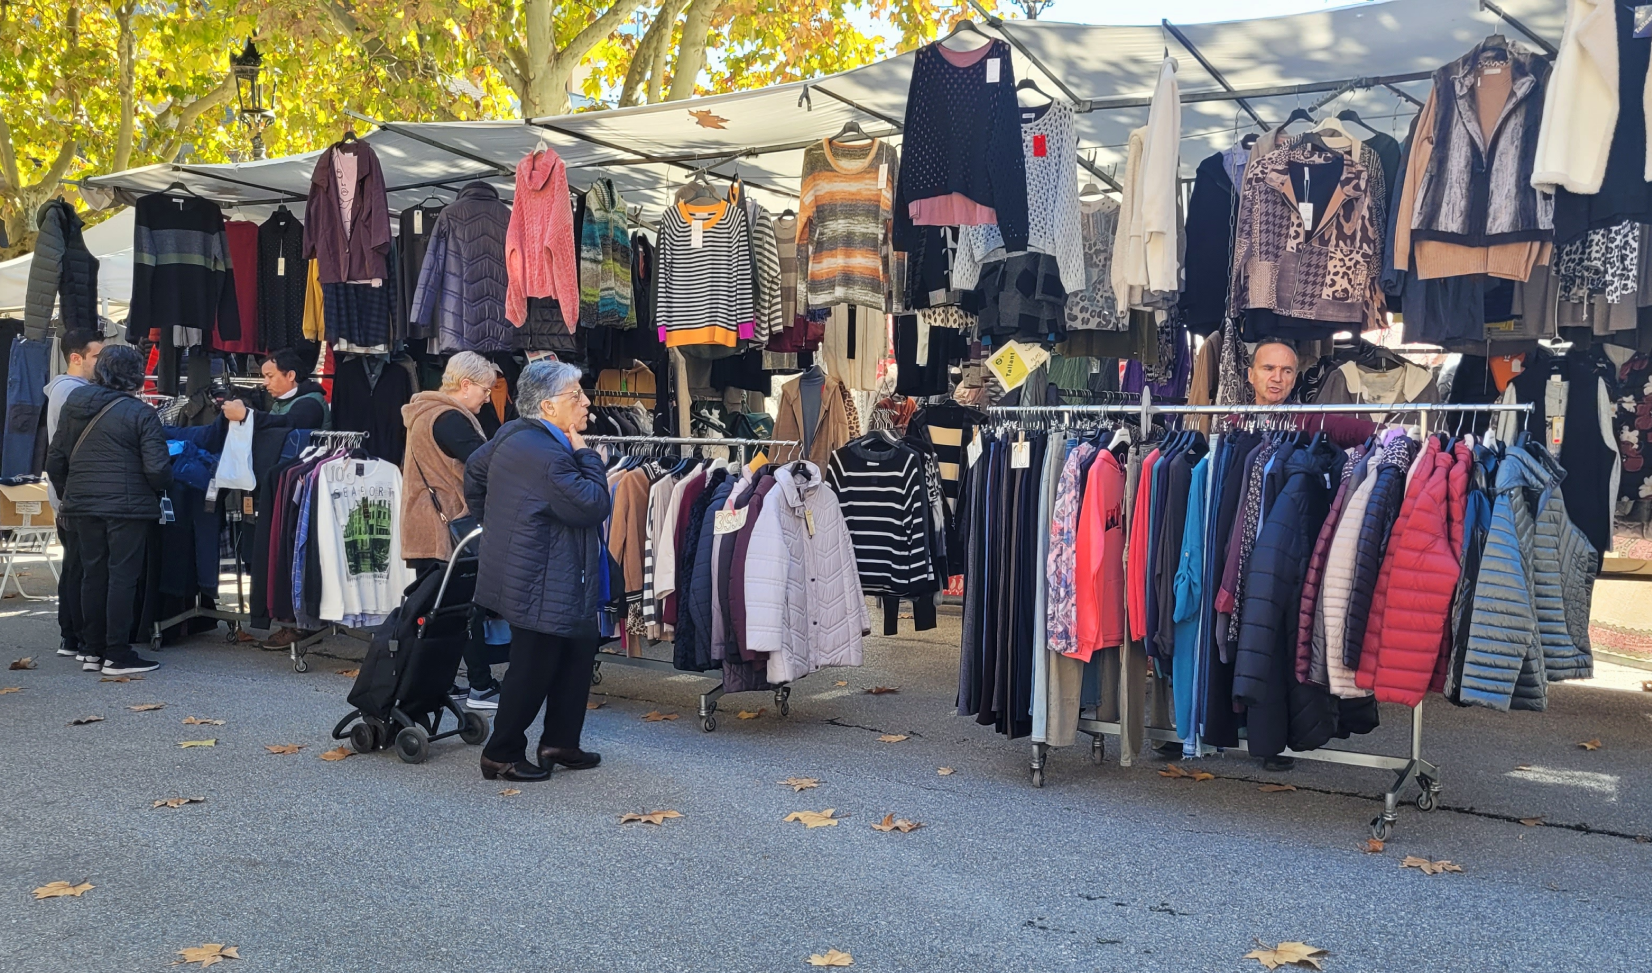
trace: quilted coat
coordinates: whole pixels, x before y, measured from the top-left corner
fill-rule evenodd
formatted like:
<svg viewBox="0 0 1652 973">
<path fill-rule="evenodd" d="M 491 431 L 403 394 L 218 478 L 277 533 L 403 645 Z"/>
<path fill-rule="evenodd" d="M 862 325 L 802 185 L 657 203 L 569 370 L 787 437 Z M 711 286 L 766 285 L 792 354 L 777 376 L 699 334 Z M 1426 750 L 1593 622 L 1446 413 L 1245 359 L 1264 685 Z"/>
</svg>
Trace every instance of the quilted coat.
<svg viewBox="0 0 1652 973">
<path fill-rule="evenodd" d="M 1397 464 L 1386 461 L 1379 468 L 1356 540 L 1354 580 L 1349 597 L 1349 607 L 1342 650 L 1344 666 L 1357 670 L 1369 622 L 1376 611 L 1375 602 L 1388 543 L 1404 499 L 1409 456 L 1402 452 L 1406 462 Z"/>
<path fill-rule="evenodd" d="M 1319 600 L 1315 608 L 1314 657 L 1324 659 L 1328 687 L 1341 699 L 1366 694 L 1355 685 L 1354 674 L 1343 661 L 1343 649 L 1356 568 L 1358 539 L 1380 467 L 1381 456 L 1373 456 L 1367 462 L 1362 478 L 1350 487 L 1352 492 L 1338 521 L 1327 556 Z"/>
<path fill-rule="evenodd" d="M 83 222 L 69 203 L 55 199 L 42 206 L 37 218 L 39 228 L 25 294 L 24 337 L 34 340 L 46 338 L 52 321 L 54 302 L 58 303 L 61 331 L 98 328 L 97 291 L 99 261 L 87 248 L 82 237 Z"/>
<path fill-rule="evenodd" d="M 715 520 L 717 512 L 724 509 L 731 494 L 740 484 L 734 477 L 730 477 L 709 493 L 709 500 L 701 516 L 701 527 L 697 539 L 691 577 L 686 588 L 686 608 L 692 623 L 677 633 L 674 655 L 683 656 L 685 645 L 692 650 L 695 671 L 705 671 L 717 667 L 713 647 L 721 625 L 717 618 L 721 611 L 713 611 L 716 590 L 715 567 Z M 679 575 L 679 591 L 684 591 Z"/>
<path fill-rule="evenodd" d="M 1452 607 L 1450 652 L 1442 692 L 1454 702 L 1461 702 L 1460 689 L 1464 657 L 1469 641 L 1473 603 L 1492 512 L 1492 501 L 1489 486 L 1494 480 L 1498 460 L 1494 453 L 1479 445 L 1475 450 L 1467 487 L 1464 518 L 1464 539 L 1461 558 L 1462 568 Z"/>
<path fill-rule="evenodd" d="M 834 493 L 825 488 L 818 466 L 805 462 L 782 467 L 775 471 L 776 487 L 766 496 L 750 541 L 745 575 L 746 635 L 750 650 L 768 653 L 768 680 L 772 685 L 791 681 L 827 666 L 860 666 L 864 636 L 872 627 L 862 592 L 852 543 Z"/>
<path fill-rule="evenodd" d="M 1322 686 L 1329 686 L 1324 656 L 1322 634 L 1320 641 L 1321 651 L 1316 655 L 1314 651 L 1316 628 L 1316 609 L 1323 586 L 1331 545 L 1350 497 L 1362 480 L 1355 481 L 1355 472 L 1366 452 L 1362 447 L 1355 451 L 1344 465 L 1342 476 L 1328 513 L 1316 539 L 1308 565 L 1299 602 L 1295 664 L 1295 676 L 1298 682 L 1310 682 Z"/>
<path fill-rule="evenodd" d="M 485 503 L 485 516 L 475 601 L 519 627 L 535 632 L 580 638 L 595 637 L 602 602 L 599 530 L 612 508 L 602 457 L 590 449 L 571 450 L 541 422 L 531 422 L 483 455 L 488 468 Z"/>
<path fill-rule="evenodd" d="M 465 350 L 492 352 L 513 350 L 514 330 L 505 314 L 508 280 L 505 263 L 505 240 L 512 212 L 490 184 L 476 182 L 464 186 L 454 203 L 444 208 L 436 223 L 414 294 L 411 318 L 414 323 L 433 328 L 441 352 Z"/>
<path fill-rule="evenodd" d="M 156 520 L 161 512 L 160 495 L 173 481 L 173 470 L 163 429 L 155 411 L 134 396 L 99 385 L 87 385 L 72 391 L 63 405 L 59 426 L 46 455 L 45 471 L 60 500 L 60 514 L 67 518 L 94 518 L 108 520 Z M 87 426 L 108 406 L 110 410 L 86 433 Z"/>
<path fill-rule="evenodd" d="M 1373 689 L 1373 669 L 1385 623 L 1389 590 L 1395 564 L 1392 554 L 1396 549 L 1396 542 L 1404 538 L 1409 519 L 1416 510 L 1431 480 L 1440 447 L 1438 440 L 1430 438 L 1425 444 L 1413 466 L 1398 513 L 1388 531 L 1387 544 L 1382 555 L 1359 649 L 1360 654 L 1356 669 L 1356 684 L 1363 689 Z M 1425 517 L 1422 526 L 1429 526 Z"/>
<path fill-rule="evenodd" d="M 1586 625 L 1597 555 L 1580 530 L 1567 519 L 1556 473 L 1544 461 L 1523 450 L 1510 449 L 1498 464 L 1492 514 L 1473 601 L 1469 638 L 1462 665 L 1461 702 L 1498 709 L 1545 709 L 1548 681 L 1589 676 L 1593 670 Z M 1529 499 L 1536 497 L 1535 517 Z"/>
</svg>

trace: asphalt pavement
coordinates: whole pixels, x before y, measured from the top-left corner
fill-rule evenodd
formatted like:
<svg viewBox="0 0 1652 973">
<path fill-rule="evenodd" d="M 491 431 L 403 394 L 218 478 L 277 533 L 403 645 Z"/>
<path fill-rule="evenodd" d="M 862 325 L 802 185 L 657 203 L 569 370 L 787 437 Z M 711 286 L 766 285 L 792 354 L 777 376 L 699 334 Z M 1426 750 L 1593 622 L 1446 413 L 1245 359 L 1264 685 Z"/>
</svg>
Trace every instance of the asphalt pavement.
<svg viewBox="0 0 1652 973">
<path fill-rule="evenodd" d="M 1603 666 L 1596 681 L 1553 687 L 1548 712 L 1503 714 L 1427 701 L 1424 754 L 1443 767 L 1442 808 L 1428 815 L 1407 806 L 1382 852 L 1364 850 L 1387 772 L 1314 763 L 1278 776 L 1235 754 L 1184 764 L 1214 780 L 1167 779 L 1149 754 L 1121 768 L 1115 739 L 1098 767 L 1084 744 L 1051 754 L 1044 789 L 1029 786 L 1030 747 L 954 714 L 958 620 L 945 616 L 933 632 L 869 639 L 864 668 L 821 671 L 796 684 L 785 719 L 765 693 L 725 697 L 716 733 L 703 733 L 694 713 L 706 679 L 605 665 L 584 744 L 604 754 L 602 767 L 533 785 L 483 781 L 476 748 L 445 739 L 424 765 L 406 765 L 389 752 L 324 761 L 362 643 L 336 637 L 319 646 L 308 674 L 296 674 L 286 656 L 202 634 L 159 653 L 166 666 L 141 680 L 111 684 L 56 656 L 51 604 L 0 603 L 0 664 L 31 655 L 39 668 L 1 673 L 0 732 L 0 971 L 163 971 L 182 948 L 222 942 L 241 954 L 218 969 L 256 971 L 792 971 L 835 948 L 865 971 L 1244 971 L 1264 968 L 1244 956 L 1261 942 L 1302 941 L 1324 949 L 1326 972 L 1646 970 L 1652 944 L 1652 695 L 1639 685 L 1649 674 Z M 1357 746 L 1402 753 L 1409 723 L 1405 710 L 1386 708 L 1383 728 Z M 34 899 L 30 891 L 54 881 L 93 884 L 83 896 Z M 831 808 L 842 823 L 809 829 L 786 815 Z M 622 813 L 677 810 L 663 825 L 619 824 Z M 1432 876 L 1400 865 L 1407 855 L 1462 867 Z M 909 834 L 872 829 L 886 814 L 923 823 Z M 797 793 L 779 780 L 816 777 L 820 786 Z M 170 797 L 206 798 L 178 808 L 151 806 Z"/>
</svg>

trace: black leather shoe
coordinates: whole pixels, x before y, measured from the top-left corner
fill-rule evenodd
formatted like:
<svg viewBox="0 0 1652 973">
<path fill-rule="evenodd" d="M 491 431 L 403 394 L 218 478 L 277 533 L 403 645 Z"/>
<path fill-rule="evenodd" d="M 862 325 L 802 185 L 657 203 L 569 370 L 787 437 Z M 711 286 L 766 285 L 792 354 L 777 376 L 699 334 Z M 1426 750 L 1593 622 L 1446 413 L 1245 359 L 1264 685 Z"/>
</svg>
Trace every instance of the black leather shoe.
<svg viewBox="0 0 1652 973">
<path fill-rule="evenodd" d="M 1286 772 L 1294 769 L 1296 765 L 1295 757 L 1281 756 L 1264 757 L 1262 765 L 1265 771 L 1274 772 Z"/>
<path fill-rule="evenodd" d="M 555 764 L 559 764 L 571 770 L 591 769 L 599 765 L 601 760 L 601 754 L 584 751 L 577 748 L 554 748 L 541 746 L 538 750 L 537 756 L 542 767 L 549 767 Z"/>
<path fill-rule="evenodd" d="M 519 782 L 535 782 L 547 780 L 552 776 L 552 771 L 547 767 L 535 765 L 524 760 L 511 763 L 493 761 L 484 756 L 480 760 L 481 771 L 485 779 L 490 780 L 501 779 Z"/>
</svg>

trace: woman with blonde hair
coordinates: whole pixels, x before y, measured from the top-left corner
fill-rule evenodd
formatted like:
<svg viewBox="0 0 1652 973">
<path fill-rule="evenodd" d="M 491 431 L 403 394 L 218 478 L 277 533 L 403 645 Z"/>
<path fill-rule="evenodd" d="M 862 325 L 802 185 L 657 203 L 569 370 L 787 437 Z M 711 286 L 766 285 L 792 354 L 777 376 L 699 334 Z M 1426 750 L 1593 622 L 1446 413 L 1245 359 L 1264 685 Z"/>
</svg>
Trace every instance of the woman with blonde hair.
<svg viewBox="0 0 1652 973">
<path fill-rule="evenodd" d="M 403 492 L 401 516 L 401 547 L 404 558 L 416 572 L 449 559 L 454 548 L 453 528 L 468 516 L 463 489 L 465 462 L 486 440 L 476 414 L 488 400 L 500 372 L 497 366 L 478 353 L 467 351 L 456 353 L 445 367 L 441 390 L 417 392 L 401 410 L 408 437 L 403 462 Z M 466 654 L 469 688 L 465 694 L 468 707 L 480 709 L 497 708 L 498 688 L 482 655 L 481 639 L 473 638 Z"/>
</svg>

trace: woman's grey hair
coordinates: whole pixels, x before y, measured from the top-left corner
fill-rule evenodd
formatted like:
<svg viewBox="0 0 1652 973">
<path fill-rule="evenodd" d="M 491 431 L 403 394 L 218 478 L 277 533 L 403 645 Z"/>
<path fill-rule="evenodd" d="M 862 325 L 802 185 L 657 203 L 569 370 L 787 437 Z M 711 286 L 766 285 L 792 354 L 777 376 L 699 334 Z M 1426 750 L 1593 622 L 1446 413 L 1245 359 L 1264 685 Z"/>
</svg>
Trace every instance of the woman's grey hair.
<svg viewBox="0 0 1652 973">
<path fill-rule="evenodd" d="M 520 374 L 517 384 L 517 408 L 520 415 L 526 418 L 538 418 L 541 414 L 540 403 L 578 385 L 582 373 L 580 368 L 565 362 L 543 359 L 528 364 Z"/>
<path fill-rule="evenodd" d="M 131 347 L 115 345 L 105 348 L 99 355 L 94 371 L 94 380 L 96 384 L 121 392 L 136 392 L 142 388 L 145 377 L 145 365 L 143 357 Z"/>
</svg>

